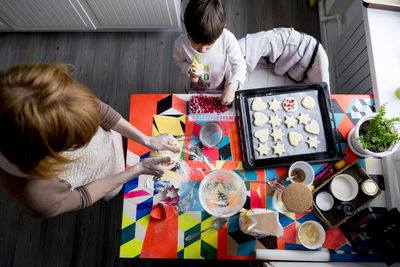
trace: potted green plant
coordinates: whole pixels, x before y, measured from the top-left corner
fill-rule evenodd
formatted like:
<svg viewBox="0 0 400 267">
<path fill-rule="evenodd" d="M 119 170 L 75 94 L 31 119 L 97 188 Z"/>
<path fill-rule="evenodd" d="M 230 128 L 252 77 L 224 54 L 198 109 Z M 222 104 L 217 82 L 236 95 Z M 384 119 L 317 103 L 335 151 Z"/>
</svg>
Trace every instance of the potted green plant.
<svg viewBox="0 0 400 267">
<path fill-rule="evenodd" d="M 393 153 L 399 148 L 400 142 L 400 136 L 398 128 L 400 121 L 399 117 L 390 119 L 386 118 L 385 119 L 386 109 L 384 104 L 376 114 L 366 116 L 359 120 L 355 127 L 350 132 L 348 136 L 348 143 L 352 151 L 357 155 L 363 157 L 385 157 Z"/>
</svg>

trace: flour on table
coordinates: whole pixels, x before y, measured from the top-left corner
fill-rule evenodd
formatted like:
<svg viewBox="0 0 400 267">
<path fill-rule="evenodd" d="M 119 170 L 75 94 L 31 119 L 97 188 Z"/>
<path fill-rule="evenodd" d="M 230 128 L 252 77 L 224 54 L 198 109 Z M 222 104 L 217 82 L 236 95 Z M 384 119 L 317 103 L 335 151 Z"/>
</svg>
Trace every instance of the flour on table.
<svg viewBox="0 0 400 267">
<path fill-rule="evenodd" d="M 260 129 L 254 132 L 254 137 L 258 139 L 261 143 L 265 143 L 268 139 L 269 134 L 269 130 L 266 128 L 262 128 L 264 129 Z"/>
<path fill-rule="evenodd" d="M 264 103 L 260 97 L 255 97 L 252 103 L 252 110 L 255 111 L 262 111 L 266 109 L 267 108 L 267 104 L 265 102 Z"/>
<path fill-rule="evenodd" d="M 293 146 L 297 146 L 302 140 L 303 142 L 304 136 L 297 132 L 289 132 L 288 135 L 289 143 Z"/>
<path fill-rule="evenodd" d="M 253 116 L 254 116 L 254 125 L 256 126 L 260 126 L 265 125 L 268 121 L 268 116 L 261 112 L 257 111 L 258 112 L 255 112 Z"/>
<path fill-rule="evenodd" d="M 310 123 L 306 124 L 304 128 L 306 132 L 313 134 L 318 135 L 320 131 L 320 128 L 318 122 L 316 120 L 312 120 Z"/>
</svg>

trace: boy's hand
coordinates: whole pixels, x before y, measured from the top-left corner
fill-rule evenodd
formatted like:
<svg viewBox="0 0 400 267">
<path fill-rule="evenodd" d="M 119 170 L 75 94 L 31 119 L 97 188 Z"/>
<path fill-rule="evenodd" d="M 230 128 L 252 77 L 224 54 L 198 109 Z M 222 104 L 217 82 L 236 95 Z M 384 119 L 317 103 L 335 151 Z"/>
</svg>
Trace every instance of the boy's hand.
<svg viewBox="0 0 400 267">
<path fill-rule="evenodd" d="M 234 98 L 234 95 L 239 86 L 240 85 L 236 82 L 231 82 L 233 83 L 229 83 L 224 90 L 221 96 L 221 105 L 229 105 L 233 102 Z"/>
<path fill-rule="evenodd" d="M 190 81 L 195 83 L 199 82 L 198 81 L 201 76 L 201 75 L 195 73 L 194 69 L 192 68 L 190 68 L 189 73 L 188 71 Z"/>
</svg>

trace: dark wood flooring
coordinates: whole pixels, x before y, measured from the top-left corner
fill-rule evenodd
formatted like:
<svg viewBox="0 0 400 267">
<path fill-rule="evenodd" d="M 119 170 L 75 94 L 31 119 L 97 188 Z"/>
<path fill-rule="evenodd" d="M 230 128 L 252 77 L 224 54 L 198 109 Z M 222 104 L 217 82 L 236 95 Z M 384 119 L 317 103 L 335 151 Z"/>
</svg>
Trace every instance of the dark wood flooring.
<svg viewBox="0 0 400 267">
<path fill-rule="evenodd" d="M 171 58 L 173 43 L 180 32 L 160 32 L 114 33 L 0 33 L 0 70 L 5 70 L 14 64 L 41 62 L 61 62 L 73 64 L 76 68 L 75 73 L 76 79 L 87 85 L 101 99 L 109 104 L 127 118 L 129 113 L 129 96 L 133 93 L 183 93 L 186 79 L 178 70 Z M 87 209 L 58 216 L 54 218 L 38 220 L 26 218 L 20 215 L 18 208 L 0 189 L 0 266 L 86 266 L 192 266 L 208 264 L 214 265 L 255 266 L 260 262 L 238 261 L 217 261 L 170 260 L 119 259 L 119 250 L 122 204 L 122 194 L 108 203 L 99 202 Z M 319 39 L 318 9 L 309 7 L 307 0 L 223 0 L 227 15 L 227 26 L 239 39 L 246 34 L 278 27 L 291 27 L 310 34 Z"/>
</svg>

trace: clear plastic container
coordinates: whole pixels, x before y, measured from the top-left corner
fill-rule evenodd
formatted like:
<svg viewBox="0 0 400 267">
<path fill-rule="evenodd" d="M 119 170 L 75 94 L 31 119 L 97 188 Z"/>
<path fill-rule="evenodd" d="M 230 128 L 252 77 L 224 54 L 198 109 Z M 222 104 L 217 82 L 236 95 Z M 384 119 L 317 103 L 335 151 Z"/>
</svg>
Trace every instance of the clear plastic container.
<svg viewBox="0 0 400 267">
<path fill-rule="evenodd" d="M 228 108 L 229 108 L 226 112 L 220 113 L 191 113 L 191 102 L 189 99 L 188 104 L 188 117 L 189 121 L 232 121 L 235 119 L 236 115 L 235 110 L 234 103 L 231 104 Z M 203 94 L 203 96 L 213 97 L 217 97 L 219 95 L 211 94 Z M 200 95 L 194 94 L 191 96 L 202 96 Z"/>
<path fill-rule="evenodd" d="M 221 143 L 223 139 L 224 135 L 224 132 L 223 128 L 218 122 L 214 121 L 210 121 L 203 124 L 200 130 L 199 135 L 200 140 L 202 144 L 208 147 L 215 147 Z"/>
</svg>

